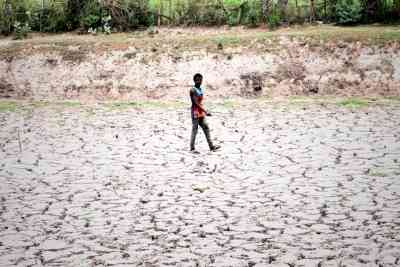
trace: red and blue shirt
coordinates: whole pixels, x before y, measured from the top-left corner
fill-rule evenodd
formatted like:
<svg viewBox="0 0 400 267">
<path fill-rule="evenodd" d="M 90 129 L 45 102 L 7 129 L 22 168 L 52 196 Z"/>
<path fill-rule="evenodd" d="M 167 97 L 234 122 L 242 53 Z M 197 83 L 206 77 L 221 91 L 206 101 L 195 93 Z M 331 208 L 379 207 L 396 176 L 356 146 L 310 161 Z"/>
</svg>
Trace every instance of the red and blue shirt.
<svg viewBox="0 0 400 267">
<path fill-rule="evenodd" d="M 196 119 L 200 118 L 205 117 L 205 113 L 204 111 L 201 107 L 204 95 L 201 87 L 198 88 L 196 87 L 194 85 L 190 91 L 190 96 L 192 104 L 191 108 L 191 112 L 192 118 Z M 195 104 L 198 103 L 199 105 Z"/>
</svg>

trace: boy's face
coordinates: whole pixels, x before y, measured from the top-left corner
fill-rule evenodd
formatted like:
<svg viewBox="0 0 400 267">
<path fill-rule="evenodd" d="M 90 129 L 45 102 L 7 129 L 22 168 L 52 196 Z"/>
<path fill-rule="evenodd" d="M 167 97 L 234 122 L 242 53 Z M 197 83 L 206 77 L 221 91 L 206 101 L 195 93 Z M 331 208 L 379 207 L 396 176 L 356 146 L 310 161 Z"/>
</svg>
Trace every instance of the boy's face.
<svg viewBox="0 0 400 267">
<path fill-rule="evenodd" d="M 201 86 L 202 82 L 202 77 L 196 77 L 194 81 L 195 82 L 195 86 L 197 87 Z"/>
</svg>

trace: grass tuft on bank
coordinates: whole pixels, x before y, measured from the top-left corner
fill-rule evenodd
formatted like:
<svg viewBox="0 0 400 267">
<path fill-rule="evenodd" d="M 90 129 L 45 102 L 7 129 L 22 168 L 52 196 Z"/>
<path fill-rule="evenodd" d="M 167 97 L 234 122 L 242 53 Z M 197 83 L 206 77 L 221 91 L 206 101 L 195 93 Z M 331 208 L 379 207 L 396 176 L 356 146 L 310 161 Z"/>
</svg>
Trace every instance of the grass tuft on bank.
<svg viewBox="0 0 400 267">
<path fill-rule="evenodd" d="M 13 112 L 17 110 L 17 103 L 14 101 L 4 101 L 0 100 L 0 112 Z"/>
</svg>

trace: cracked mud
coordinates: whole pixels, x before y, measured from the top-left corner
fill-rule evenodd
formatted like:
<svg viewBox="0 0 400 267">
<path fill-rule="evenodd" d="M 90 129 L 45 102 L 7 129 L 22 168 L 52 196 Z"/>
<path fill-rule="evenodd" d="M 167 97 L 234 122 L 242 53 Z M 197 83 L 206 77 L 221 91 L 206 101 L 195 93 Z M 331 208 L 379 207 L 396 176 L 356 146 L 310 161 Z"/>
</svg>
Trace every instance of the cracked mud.
<svg viewBox="0 0 400 267">
<path fill-rule="evenodd" d="M 351 266 L 400 266 L 400 106 L 375 106 L 354 110 L 333 106 L 312 105 L 305 107 L 244 107 L 233 110 L 222 108 L 209 121 L 213 136 L 223 147 L 220 152 L 208 153 L 203 134 L 199 131 L 197 146 L 201 155 L 189 154 L 190 116 L 187 110 L 157 109 L 108 111 L 100 107 L 90 114 L 82 108 L 40 108 L 27 113 L 0 113 L 0 230 L 0 266 L 7 266 L 233 266 Z"/>
</svg>

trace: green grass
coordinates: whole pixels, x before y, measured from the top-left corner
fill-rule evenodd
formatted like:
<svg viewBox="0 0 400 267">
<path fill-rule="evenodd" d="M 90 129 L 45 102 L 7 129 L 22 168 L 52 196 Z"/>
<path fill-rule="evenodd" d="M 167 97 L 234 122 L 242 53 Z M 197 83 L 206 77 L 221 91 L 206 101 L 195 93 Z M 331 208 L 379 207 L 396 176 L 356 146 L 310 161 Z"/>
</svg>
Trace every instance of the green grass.
<svg viewBox="0 0 400 267">
<path fill-rule="evenodd" d="M 241 40 L 244 39 L 237 36 L 232 36 L 226 35 L 228 36 L 221 36 L 212 38 L 212 41 L 216 44 L 229 45 L 233 45 L 241 43 Z"/>
<path fill-rule="evenodd" d="M 80 107 L 81 105 L 81 103 L 76 101 L 65 101 L 61 102 L 55 103 L 58 104 L 64 107 Z"/>
<path fill-rule="evenodd" d="M 400 101 L 400 96 L 387 96 L 389 97 L 384 97 L 385 100 L 394 101 Z"/>
<path fill-rule="evenodd" d="M 137 102 L 108 102 L 110 103 L 105 103 L 104 106 L 110 109 L 123 109 L 136 108 L 140 107 L 140 104 Z"/>
<path fill-rule="evenodd" d="M 17 107 L 17 103 L 13 101 L 0 101 L 0 112 L 6 112 L 10 111 L 11 112 L 16 111 Z"/>
<path fill-rule="evenodd" d="M 386 177 L 389 175 L 379 170 L 369 170 L 368 173 L 368 175 L 375 177 Z"/>
<path fill-rule="evenodd" d="M 341 106 L 348 108 L 355 108 L 353 109 L 365 107 L 369 105 L 368 101 L 363 99 L 355 98 L 351 98 L 343 100 L 342 100 L 338 102 L 338 105 Z"/>
<path fill-rule="evenodd" d="M 28 103 L 27 108 L 31 108 L 31 109 L 47 107 L 51 106 L 64 108 L 71 107 L 80 107 L 81 105 L 81 103 L 77 101 L 57 101 L 53 102 L 47 101 L 34 101 Z"/>
<path fill-rule="evenodd" d="M 222 104 L 225 108 L 231 109 L 237 106 L 238 104 L 238 103 L 232 100 L 224 100 Z"/>
<path fill-rule="evenodd" d="M 184 106 L 184 103 L 177 101 L 169 101 L 165 102 L 157 101 L 129 101 L 127 102 L 110 102 L 104 103 L 104 106 L 112 110 L 121 110 L 133 108 L 158 108 L 162 109 L 171 108 L 180 108 Z"/>
</svg>

